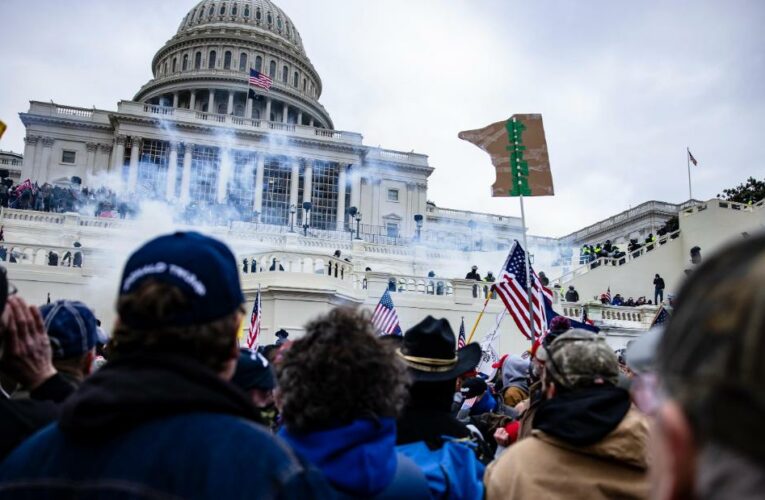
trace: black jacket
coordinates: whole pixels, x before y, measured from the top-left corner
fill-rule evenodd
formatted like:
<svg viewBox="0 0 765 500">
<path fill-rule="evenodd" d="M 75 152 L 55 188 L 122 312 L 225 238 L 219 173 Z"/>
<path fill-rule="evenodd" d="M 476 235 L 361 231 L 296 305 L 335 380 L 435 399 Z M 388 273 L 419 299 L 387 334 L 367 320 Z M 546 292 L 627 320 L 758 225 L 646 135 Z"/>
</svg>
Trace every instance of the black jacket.
<svg viewBox="0 0 765 500">
<path fill-rule="evenodd" d="M 662 290 L 665 288 L 665 284 L 663 278 L 659 277 L 653 280 L 653 284 L 654 284 L 656 289 L 658 290 Z"/>
<path fill-rule="evenodd" d="M 28 437 L 57 418 L 60 410 L 58 404 L 69 396 L 74 391 L 74 387 L 65 381 L 61 375 L 57 374 L 50 378 L 29 394 L 31 399 L 0 399 L 0 461 Z"/>
</svg>

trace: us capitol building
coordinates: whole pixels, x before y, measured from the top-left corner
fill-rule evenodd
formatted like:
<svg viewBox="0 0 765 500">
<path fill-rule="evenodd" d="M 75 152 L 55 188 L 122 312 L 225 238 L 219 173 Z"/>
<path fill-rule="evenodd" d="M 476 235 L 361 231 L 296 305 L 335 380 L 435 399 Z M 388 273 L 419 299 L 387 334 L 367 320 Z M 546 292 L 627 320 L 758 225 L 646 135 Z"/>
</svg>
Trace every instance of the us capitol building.
<svg viewBox="0 0 765 500">
<path fill-rule="evenodd" d="M 323 82 L 307 55 L 299 31 L 287 15 L 269 0 L 202 0 L 187 13 L 174 36 L 159 49 L 151 62 L 153 78 L 139 89 L 131 101 L 119 101 L 114 111 L 33 101 L 20 118 L 27 130 L 20 179 L 64 185 L 75 175 L 89 188 L 105 184 L 137 199 L 151 200 L 137 220 L 107 219 L 72 213 L 60 214 L 4 209 L 6 246 L 16 258 L 8 266 L 11 279 L 32 302 L 72 297 L 89 303 L 108 326 L 112 319 L 119 271 L 129 253 L 150 236 L 177 228 L 194 230 L 198 225 L 172 222 L 172 211 L 191 205 L 204 212 L 225 206 L 233 216 L 224 224 L 211 224 L 201 229 L 230 243 L 241 263 L 243 285 L 250 309 L 258 287 L 263 295 L 263 342 L 269 342 L 280 327 L 299 335 L 306 321 L 334 305 L 353 304 L 374 308 L 384 289 L 390 289 L 405 330 L 427 314 L 447 317 L 456 331 L 463 316 L 468 330 L 483 303 L 484 288 L 461 278 L 475 263 L 483 276 L 488 269 L 497 273 L 514 238 L 520 239 L 523 229 L 519 218 L 441 208 L 427 199 L 428 178 L 434 170 L 426 155 L 366 146 L 360 133 L 337 130 L 329 113 L 320 102 Z M 560 283 L 575 282 L 578 262 L 571 249 L 585 241 L 576 234 L 625 240 L 631 233 L 645 234 L 686 206 L 663 206 L 561 238 L 530 237 L 536 268 L 552 277 L 573 275 Z M 76 241 L 83 256 L 83 267 L 48 266 L 47 256 L 52 252 L 60 256 L 72 251 Z M 526 348 L 511 319 L 505 319 L 500 349 L 504 352 Z M 479 339 L 502 310 L 500 301 L 492 299 L 479 332 Z M 274 81 L 269 91 L 248 85 L 251 67 Z M 651 314 L 636 315 L 621 330 L 643 329 Z"/>
</svg>

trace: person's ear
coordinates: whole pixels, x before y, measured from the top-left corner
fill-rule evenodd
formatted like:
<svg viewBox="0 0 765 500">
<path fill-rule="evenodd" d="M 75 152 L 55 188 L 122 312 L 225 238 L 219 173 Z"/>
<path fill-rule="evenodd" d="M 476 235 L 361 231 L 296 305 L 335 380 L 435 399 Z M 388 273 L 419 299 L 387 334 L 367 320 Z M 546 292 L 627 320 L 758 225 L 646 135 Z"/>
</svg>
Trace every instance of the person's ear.
<svg viewBox="0 0 765 500">
<path fill-rule="evenodd" d="M 652 493 L 651 497 L 655 500 L 671 500 L 693 498 L 696 461 L 696 445 L 691 425 L 681 407 L 675 401 L 669 401 L 664 403 L 658 411 L 651 435 L 651 475 Z"/>
</svg>

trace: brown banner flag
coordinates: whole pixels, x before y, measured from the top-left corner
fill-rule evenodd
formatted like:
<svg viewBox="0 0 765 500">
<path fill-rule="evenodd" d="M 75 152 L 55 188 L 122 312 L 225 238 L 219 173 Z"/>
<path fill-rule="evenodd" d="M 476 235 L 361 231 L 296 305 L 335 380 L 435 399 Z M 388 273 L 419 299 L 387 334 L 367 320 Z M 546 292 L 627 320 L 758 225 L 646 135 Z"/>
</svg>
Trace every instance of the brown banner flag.
<svg viewBox="0 0 765 500">
<path fill-rule="evenodd" d="M 492 187 L 492 197 L 535 196 L 554 196 L 553 184 L 542 118 L 541 114 L 516 114 L 507 120 L 494 123 L 481 129 L 460 132 L 458 137 L 475 145 L 489 154 L 496 171 L 496 180 Z"/>
<path fill-rule="evenodd" d="M 1 120 L 0 121 L 0 137 L 1 139 L 6 129 L 6 127 L 5 123 Z"/>
</svg>

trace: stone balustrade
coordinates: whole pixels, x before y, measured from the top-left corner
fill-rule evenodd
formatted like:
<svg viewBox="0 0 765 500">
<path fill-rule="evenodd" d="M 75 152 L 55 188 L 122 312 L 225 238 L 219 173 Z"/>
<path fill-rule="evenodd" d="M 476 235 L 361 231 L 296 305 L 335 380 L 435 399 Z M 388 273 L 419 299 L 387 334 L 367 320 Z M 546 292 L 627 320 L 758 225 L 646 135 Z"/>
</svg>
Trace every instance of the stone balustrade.
<svg viewBox="0 0 765 500">
<path fill-rule="evenodd" d="M 330 278 L 353 283 L 362 281 L 354 277 L 353 265 L 349 262 L 330 256 L 321 256 L 305 253 L 273 251 L 262 253 L 238 256 L 241 275 L 243 279 L 253 278 L 260 273 L 272 273 L 276 272 L 299 273 L 325 276 Z M 247 263 L 246 272 L 244 265 L 245 259 Z"/>
<path fill-rule="evenodd" d="M 715 203 L 719 208 L 737 211 L 750 212 L 762 208 L 765 204 L 765 198 L 755 203 L 750 204 L 726 201 L 722 200 L 711 200 L 705 203 L 697 203 L 681 211 L 682 216 L 687 216 L 707 210 L 710 204 Z"/>
<path fill-rule="evenodd" d="M 61 267 L 74 267 L 79 268 L 84 266 L 87 261 L 87 251 L 81 247 L 77 248 L 51 245 L 43 245 L 8 241 L 0 242 L 0 260 L 3 264 L 16 265 L 27 265 Z"/>
<path fill-rule="evenodd" d="M 230 128 L 260 129 L 267 132 L 282 132 L 303 137 L 360 145 L 362 144 L 363 136 L 357 133 L 325 129 L 308 126 L 277 122 L 273 122 L 260 119 L 253 119 L 231 115 L 218 114 L 183 108 L 175 108 L 151 104 L 128 101 L 121 101 L 117 107 L 120 112 L 135 114 L 148 115 L 188 122 L 203 122 L 217 124 Z M 427 165 L 427 156 L 424 161 Z"/>
</svg>

